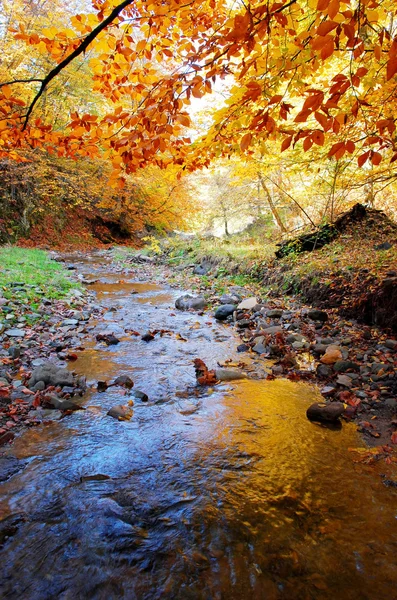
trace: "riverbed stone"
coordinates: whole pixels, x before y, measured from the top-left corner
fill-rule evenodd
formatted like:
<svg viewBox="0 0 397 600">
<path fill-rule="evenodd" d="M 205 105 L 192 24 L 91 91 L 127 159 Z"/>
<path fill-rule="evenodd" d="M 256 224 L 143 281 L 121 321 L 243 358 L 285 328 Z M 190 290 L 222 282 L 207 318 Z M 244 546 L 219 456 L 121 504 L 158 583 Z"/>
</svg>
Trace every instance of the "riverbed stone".
<svg viewBox="0 0 397 600">
<path fill-rule="evenodd" d="M 328 314 L 324 311 L 316 309 L 312 309 L 308 311 L 307 315 L 310 319 L 315 321 L 326 322 L 328 319 Z"/>
<path fill-rule="evenodd" d="M 60 368 L 53 363 L 46 363 L 48 364 L 38 367 L 33 370 L 31 377 L 28 383 L 28 387 L 30 388 L 39 382 L 43 381 L 46 385 L 61 386 L 59 387 L 68 386 L 73 386 L 74 382 L 73 374 L 69 371 L 63 368 Z"/>
<path fill-rule="evenodd" d="M 237 308 L 240 310 L 251 310 L 255 307 L 257 306 L 258 302 L 256 297 L 251 297 L 244 300 L 238 304 Z"/>
<path fill-rule="evenodd" d="M 219 298 L 219 302 L 223 305 L 228 304 L 236 304 L 241 301 L 241 297 L 237 294 L 224 294 Z"/>
<path fill-rule="evenodd" d="M 107 412 L 107 415 L 119 420 L 130 420 L 133 414 L 132 410 L 129 406 L 117 405 L 113 407 Z"/>
<path fill-rule="evenodd" d="M 283 315 L 283 310 L 281 309 L 271 309 L 266 312 L 266 316 L 269 318 L 281 318 Z"/>
<path fill-rule="evenodd" d="M 241 371 L 242 370 L 232 369 L 223 368 L 215 369 L 215 375 L 217 380 L 224 381 L 229 381 L 243 379 L 247 378 L 247 374 Z"/>
<path fill-rule="evenodd" d="M 188 294 L 186 294 L 178 298 L 175 303 L 175 307 L 180 310 L 202 310 L 205 306 L 206 303 L 204 297 L 200 296 L 195 297 Z"/>
<path fill-rule="evenodd" d="M 217 308 L 214 315 L 217 320 L 225 320 L 230 316 L 231 316 L 236 309 L 236 305 L 232 304 L 226 304 Z"/>
<path fill-rule="evenodd" d="M 16 337 L 14 338 L 21 337 L 25 337 L 26 333 L 26 331 L 22 329 L 19 329 L 15 328 L 13 329 L 9 329 L 5 331 L 5 334 L 9 337 Z"/>
<path fill-rule="evenodd" d="M 391 339 L 389 339 L 385 341 L 384 345 L 388 348 L 392 350 L 393 350 L 397 351 L 397 340 Z"/>
<path fill-rule="evenodd" d="M 333 402 L 328 404 L 322 403 L 313 403 L 307 410 L 306 414 L 309 420 L 319 421 L 324 422 L 337 422 L 344 411 L 344 407 L 343 403 L 339 402 Z"/>
</svg>

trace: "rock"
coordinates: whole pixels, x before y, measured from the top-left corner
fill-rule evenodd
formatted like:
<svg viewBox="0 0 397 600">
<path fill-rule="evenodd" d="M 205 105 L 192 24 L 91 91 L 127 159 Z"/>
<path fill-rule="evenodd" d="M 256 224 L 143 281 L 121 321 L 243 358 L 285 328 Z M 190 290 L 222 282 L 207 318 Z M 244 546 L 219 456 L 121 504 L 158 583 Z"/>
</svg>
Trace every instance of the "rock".
<svg viewBox="0 0 397 600">
<path fill-rule="evenodd" d="M 339 402 L 333 402 L 329 404 L 321 403 L 315 403 L 310 406 L 307 410 L 306 414 L 308 419 L 311 420 L 324 422 L 336 422 L 343 413 L 344 411 L 344 407 L 343 403 Z"/>
<path fill-rule="evenodd" d="M 217 380 L 224 381 L 229 381 L 248 378 L 247 377 L 247 375 L 243 372 L 239 370 L 235 370 L 223 368 L 217 368 L 219 369 L 215 369 L 215 376 Z"/>
<path fill-rule="evenodd" d="M 335 345 L 329 345 L 326 350 L 325 354 L 321 357 L 320 361 L 324 364 L 333 364 L 342 359 L 343 357 L 342 353 L 339 347 Z"/>
<path fill-rule="evenodd" d="M 205 306 L 206 303 L 204 298 L 202 296 L 194 297 L 188 294 L 187 294 L 177 299 L 175 303 L 175 307 L 180 310 L 189 310 L 191 309 L 196 310 L 202 310 Z"/>
<path fill-rule="evenodd" d="M 342 385 L 346 387 L 352 387 L 352 379 L 347 375 L 338 375 L 336 382 L 340 385 Z"/>
<path fill-rule="evenodd" d="M 258 343 L 251 349 L 255 352 L 259 354 L 264 354 L 268 352 L 268 350 L 264 345 L 263 343 Z"/>
<path fill-rule="evenodd" d="M 313 353 L 314 354 L 319 356 L 324 355 L 327 350 L 327 348 L 328 346 L 324 344 L 315 344 L 311 349 Z"/>
<path fill-rule="evenodd" d="M 133 396 L 143 402 L 147 402 L 149 399 L 146 393 L 143 392 L 135 389 L 132 393 Z"/>
<path fill-rule="evenodd" d="M 73 386 L 74 382 L 73 374 L 65 369 L 59 367 L 52 363 L 48 363 L 46 365 L 38 367 L 33 370 L 32 375 L 28 383 L 28 387 L 30 388 L 42 381 L 47 385 L 60 386 L 60 387 L 67 386 Z"/>
<path fill-rule="evenodd" d="M 251 297 L 244 300 L 238 304 L 237 309 L 246 310 L 252 310 L 258 303 L 256 297 Z"/>
<path fill-rule="evenodd" d="M 231 316 L 236 309 L 236 306 L 233 304 L 226 304 L 217 308 L 214 315 L 217 320 L 225 320 L 230 316 Z"/>
<path fill-rule="evenodd" d="M 374 249 L 377 250 L 388 250 L 392 248 L 392 244 L 387 241 L 380 244 L 374 246 Z"/>
<path fill-rule="evenodd" d="M 320 390 L 322 395 L 326 397 L 331 396 L 335 394 L 337 389 L 335 386 L 330 385 L 324 387 Z"/>
<path fill-rule="evenodd" d="M 248 328 L 251 326 L 252 322 L 250 319 L 242 319 L 237 322 L 238 329 L 239 328 L 241 329 Z"/>
<path fill-rule="evenodd" d="M 134 383 L 132 379 L 127 375 L 122 375 L 118 377 L 114 380 L 114 385 L 118 385 L 126 387 L 127 389 L 131 389 L 134 385 Z"/>
<path fill-rule="evenodd" d="M 141 339 L 143 341 L 148 342 L 152 341 L 155 337 L 152 333 L 148 332 L 142 336 Z"/>
<path fill-rule="evenodd" d="M 181 415 L 187 416 L 192 414 L 198 411 L 199 407 L 198 406 L 191 402 L 185 402 L 179 411 Z"/>
<path fill-rule="evenodd" d="M 327 378 L 331 376 L 332 372 L 332 368 L 324 364 L 318 364 L 316 370 L 316 375 L 319 377 L 323 378 Z"/>
<path fill-rule="evenodd" d="M 115 345 L 119 343 L 121 341 L 112 333 L 108 333 L 110 334 L 99 334 L 96 336 L 96 340 L 99 341 L 103 341 L 108 345 Z"/>
<path fill-rule="evenodd" d="M 57 395 L 53 394 L 48 394 L 45 398 L 46 403 L 50 405 L 57 410 L 85 410 L 84 408 L 77 404 L 73 401 L 69 399 L 60 399 Z"/>
<path fill-rule="evenodd" d="M 281 309 L 271 309 L 266 312 L 266 316 L 269 318 L 281 318 L 283 314 L 283 310 Z"/>
<path fill-rule="evenodd" d="M 388 348 L 397 351 L 397 340 L 391 339 L 389 339 L 385 341 L 384 345 Z"/>
<path fill-rule="evenodd" d="M 325 322 L 328 320 L 328 314 L 324 311 L 316 309 L 312 309 L 308 311 L 307 315 L 311 320 Z"/>
<path fill-rule="evenodd" d="M 220 303 L 223 304 L 236 304 L 241 301 L 241 297 L 237 294 L 223 294 L 219 299 Z"/>
<path fill-rule="evenodd" d="M 9 337 L 24 337 L 26 334 L 25 330 L 21 329 L 15 329 L 17 328 L 13 329 L 10 329 L 5 331 L 5 335 L 6 335 Z"/>
<path fill-rule="evenodd" d="M 46 387 L 46 385 L 44 381 L 39 381 L 31 388 L 33 392 L 34 391 L 43 391 Z"/>
<path fill-rule="evenodd" d="M 62 320 L 61 326 L 77 326 L 79 322 L 77 319 L 69 318 L 71 319 L 65 319 L 63 322 Z"/>
<path fill-rule="evenodd" d="M 133 412 L 131 408 L 126 406 L 118 405 L 117 405 L 113 407 L 107 412 L 107 416 L 108 415 L 119 420 L 130 420 L 133 414 Z"/>
<path fill-rule="evenodd" d="M 249 346 L 245 344 L 242 344 L 237 347 L 237 352 L 242 353 L 240 352 L 245 352 L 249 351 Z"/>
<path fill-rule="evenodd" d="M 340 372 L 344 372 L 348 370 L 359 371 L 359 365 L 351 361 L 347 360 L 339 360 L 335 362 L 334 367 L 335 371 Z"/>
<path fill-rule="evenodd" d="M 203 263 L 203 264 L 195 266 L 193 273 L 194 274 L 202 276 L 207 275 L 207 274 L 210 270 L 210 265 Z"/>
<path fill-rule="evenodd" d="M 106 391 L 108 388 L 109 387 L 106 381 L 98 381 L 97 384 L 97 391 L 101 393 Z"/>
<path fill-rule="evenodd" d="M 10 357 L 14 360 L 18 359 L 20 357 L 21 353 L 21 348 L 18 346 L 12 346 L 8 349 L 8 353 Z"/>
<path fill-rule="evenodd" d="M 382 371 L 386 372 L 392 370 L 392 365 L 387 363 L 373 363 L 371 366 L 371 372 L 374 373 L 378 374 Z"/>
</svg>

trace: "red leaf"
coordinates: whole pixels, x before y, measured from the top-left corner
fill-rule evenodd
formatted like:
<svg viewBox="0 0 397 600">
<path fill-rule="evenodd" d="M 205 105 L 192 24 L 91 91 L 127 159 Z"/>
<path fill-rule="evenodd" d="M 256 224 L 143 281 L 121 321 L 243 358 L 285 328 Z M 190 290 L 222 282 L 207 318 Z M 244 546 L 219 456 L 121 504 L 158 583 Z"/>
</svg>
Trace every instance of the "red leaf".
<svg viewBox="0 0 397 600">
<path fill-rule="evenodd" d="M 364 165 L 368 158 L 370 154 L 370 151 L 368 151 L 358 157 L 357 162 L 358 162 L 358 166 L 361 167 Z"/>
<path fill-rule="evenodd" d="M 252 139 L 252 134 L 250 133 L 246 133 L 242 138 L 240 142 L 240 148 L 243 152 L 244 151 L 248 148 L 250 144 Z"/>
<path fill-rule="evenodd" d="M 397 72 L 397 56 L 393 57 L 388 61 L 387 66 L 387 81 L 389 81 Z"/>
</svg>

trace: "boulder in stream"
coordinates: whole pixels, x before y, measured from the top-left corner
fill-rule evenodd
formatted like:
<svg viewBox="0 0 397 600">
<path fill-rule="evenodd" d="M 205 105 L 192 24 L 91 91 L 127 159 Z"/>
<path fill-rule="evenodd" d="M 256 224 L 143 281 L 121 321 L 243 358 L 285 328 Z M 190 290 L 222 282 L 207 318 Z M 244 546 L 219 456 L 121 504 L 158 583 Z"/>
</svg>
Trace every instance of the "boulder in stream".
<svg viewBox="0 0 397 600">
<path fill-rule="evenodd" d="M 232 304 L 224 304 L 217 308 L 217 309 L 214 316 L 218 320 L 225 320 L 230 316 L 231 316 L 236 309 L 236 305 Z"/>
<path fill-rule="evenodd" d="M 191 310 L 189 309 L 198 310 L 202 310 L 205 306 L 206 303 L 204 297 L 200 296 L 195 297 L 188 294 L 186 294 L 178 298 L 175 303 L 175 307 L 180 310 Z"/>
<path fill-rule="evenodd" d="M 247 378 L 247 374 L 241 371 L 242 370 L 232 369 L 223 368 L 215 369 L 215 375 L 217 380 L 222 381 L 229 381 L 243 379 Z"/>
<path fill-rule="evenodd" d="M 309 420 L 324 422 L 336 422 L 343 413 L 344 411 L 344 407 L 343 403 L 339 402 L 333 402 L 328 404 L 324 403 L 314 403 L 308 408 L 306 413 Z"/>
</svg>

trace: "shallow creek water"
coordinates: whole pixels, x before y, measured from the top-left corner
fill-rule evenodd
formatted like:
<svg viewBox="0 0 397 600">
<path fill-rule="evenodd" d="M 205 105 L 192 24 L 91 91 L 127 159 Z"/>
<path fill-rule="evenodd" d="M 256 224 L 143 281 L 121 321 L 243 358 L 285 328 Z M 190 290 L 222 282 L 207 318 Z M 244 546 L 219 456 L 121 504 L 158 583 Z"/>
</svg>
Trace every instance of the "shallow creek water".
<svg viewBox="0 0 397 600">
<path fill-rule="evenodd" d="M 14 528 L 2 551 L 1 597 L 32 600 L 119 599 L 336 600 L 390 600 L 397 597 L 397 492 L 382 485 L 380 474 L 388 467 L 355 463 L 349 448 L 363 446 L 352 424 L 333 431 L 308 422 L 305 415 L 306 407 L 321 396 L 312 385 L 281 380 L 248 379 L 196 393 L 192 359 L 199 356 L 211 367 L 228 358 L 237 359 L 234 331 L 206 316 L 177 311 L 173 308 L 178 292 L 163 285 L 139 281 L 129 275 L 126 284 L 95 256 L 78 264 L 81 273 L 101 280 L 93 286 L 98 302 L 110 310 L 97 325 L 71 368 L 93 380 L 109 380 L 120 374 L 130 374 L 137 388 L 149 394 L 149 403 L 135 402 L 133 419 L 122 423 L 106 415 L 112 405 L 129 402 L 122 388 L 109 388 L 105 393 L 89 392 L 85 399 L 86 410 L 28 431 L 17 438 L 8 455 L 23 459 L 25 468 L 1 485 L 0 516 L 9 518 Z M 106 329 L 114 332 L 123 341 L 109 348 L 95 342 L 95 334 Z M 152 328 L 172 331 L 147 344 L 127 331 L 136 330 L 142 334 Z"/>
</svg>

